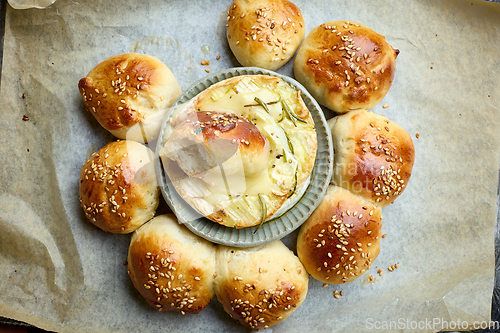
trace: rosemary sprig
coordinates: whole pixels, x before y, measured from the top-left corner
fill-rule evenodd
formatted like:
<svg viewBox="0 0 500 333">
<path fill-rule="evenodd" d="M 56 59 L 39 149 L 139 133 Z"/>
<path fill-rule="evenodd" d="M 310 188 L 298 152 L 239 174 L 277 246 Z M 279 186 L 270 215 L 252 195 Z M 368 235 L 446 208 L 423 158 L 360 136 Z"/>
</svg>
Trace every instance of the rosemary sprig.
<svg viewBox="0 0 500 333">
<path fill-rule="evenodd" d="M 254 99 L 258 104 L 258 105 L 262 106 L 267 113 L 270 113 L 270 111 L 266 103 L 259 98 L 260 97 L 255 97 Z"/>
<path fill-rule="evenodd" d="M 279 100 L 269 102 L 264 104 L 268 105 L 271 105 L 276 104 L 280 102 L 280 99 L 277 99 Z M 262 104 L 248 104 L 244 105 L 244 107 L 248 107 L 259 106 Z"/>
<path fill-rule="evenodd" d="M 295 120 L 297 120 L 303 123 L 307 123 L 307 121 L 297 116 L 290 108 L 283 98 L 281 98 L 281 102 L 283 110 L 287 113 L 291 121 L 294 123 L 295 127 L 297 127 L 297 125 Z"/>
<path fill-rule="evenodd" d="M 263 195 L 259 193 L 258 196 L 261 203 L 262 215 L 261 219 L 261 223 L 259 225 L 255 230 L 253 233 L 255 234 L 260 227 L 262 226 L 266 219 L 267 215 L 267 205 L 265 199 Z"/>
<path fill-rule="evenodd" d="M 296 192 L 298 178 L 297 177 L 297 171 L 296 169 L 295 176 L 294 175 L 295 182 L 294 187 L 290 194 L 286 197 L 289 198 L 295 193 L 295 190 Z"/>
<path fill-rule="evenodd" d="M 289 148 L 293 155 L 294 153 L 295 155 L 294 151 L 293 144 L 292 144 L 290 139 L 286 131 L 284 130 L 283 130 L 287 139 L 288 145 Z"/>
</svg>

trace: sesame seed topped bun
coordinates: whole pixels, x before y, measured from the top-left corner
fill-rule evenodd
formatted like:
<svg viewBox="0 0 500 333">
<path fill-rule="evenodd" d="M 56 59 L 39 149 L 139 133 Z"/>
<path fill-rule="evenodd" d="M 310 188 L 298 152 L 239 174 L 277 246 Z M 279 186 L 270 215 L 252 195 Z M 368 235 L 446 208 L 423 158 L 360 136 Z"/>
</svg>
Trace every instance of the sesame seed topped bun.
<svg viewBox="0 0 500 333">
<path fill-rule="evenodd" d="M 214 295 L 215 257 L 216 249 L 215 245 L 193 234 L 184 226 L 179 223 L 173 214 L 159 215 L 133 233 L 130 243 L 127 262 L 129 275 L 135 287 L 143 297 L 151 306 L 159 311 L 175 311 L 185 314 L 194 314 L 203 310 L 210 302 Z"/>
<path fill-rule="evenodd" d="M 368 270 L 379 253 L 382 222 L 381 209 L 375 206 L 370 202 L 344 189 L 334 186 L 330 186 L 326 195 L 319 206 L 301 227 L 297 241 L 297 251 L 300 259 L 311 276 L 322 282 L 332 284 L 340 284 L 350 282 L 356 279 Z"/>
<path fill-rule="evenodd" d="M 258 247 L 246 248 L 236 248 L 224 246 L 219 246 L 217 253 L 217 274 L 215 288 L 218 301 L 222 304 L 226 312 L 234 319 L 244 326 L 254 329 L 266 329 L 281 322 L 294 312 L 302 303 L 306 297 L 308 289 L 308 275 L 302 264 L 295 254 L 286 247 L 281 241 L 277 240 Z"/>
<path fill-rule="evenodd" d="M 173 133 L 166 142 L 164 152 L 170 159 L 174 160 L 189 177 L 202 177 L 206 180 L 209 174 L 203 175 L 206 171 L 218 166 L 218 164 L 225 163 L 225 175 L 229 176 L 238 171 L 237 165 L 231 165 L 226 155 L 231 155 L 237 151 L 242 163 L 243 170 L 247 176 L 251 176 L 262 171 L 266 167 L 269 157 L 269 142 L 256 126 L 241 115 L 222 112 L 201 111 L 189 114 L 186 120 L 174 128 Z M 203 159 L 193 158 L 186 153 L 186 145 L 193 145 L 195 142 L 203 146 L 196 149 L 202 154 L 207 156 Z"/>
<path fill-rule="evenodd" d="M 359 23 L 346 21 L 330 21 L 315 27 L 304 40 L 294 60 L 294 74 L 296 79 L 303 84 L 319 103 L 338 113 L 344 113 L 352 110 L 363 109 L 369 110 L 381 101 L 388 92 L 393 80 L 396 67 L 395 61 L 399 51 L 392 48 L 386 41 L 384 36 Z"/>
<path fill-rule="evenodd" d="M 400 196 L 406 187 L 411 175 L 415 157 L 414 145 L 410 135 L 399 125 L 383 116 L 363 110 L 355 111 L 333 118 L 328 121 L 331 131 L 335 151 L 332 181 L 335 185 L 348 189 L 355 194 L 359 195 L 381 207 L 387 206 Z"/>
<path fill-rule="evenodd" d="M 134 53 L 127 53 L 110 57 L 99 64 L 80 80 L 78 86 L 86 107 L 101 125 L 104 128 L 120 139 L 126 139 L 141 142 L 147 142 L 155 139 L 159 133 L 161 122 L 169 108 L 181 93 L 181 89 L 169 68 L 157 58 L 152 56 Z"/>
<path fill-rule="evenodd" d="M 156 182 L 156 176 L 153 163 L 153 152 L 147 147 L 134 141 L 122 140 L 109 143 L 89 158 L 81 169 L 79 187 L 80 202 L 87 219 L 101 229 L 107 232 L 125 234 L 133 231 L 153 217 L 159 204 L 159 188 Z"/>
<path fill-rule="evenodd" d="M 305 35 L 305 28 L 304 19 L 300 9 L 290 1 L 284 0 L 271 1 L 267 0 L 236 0 L 229 8 L 226 27 L 228 43 L 237 60 L 244 66 L 254 66 L 272 70 L 278 69 L 291 59 L 300 45 Z"/>
</svg>

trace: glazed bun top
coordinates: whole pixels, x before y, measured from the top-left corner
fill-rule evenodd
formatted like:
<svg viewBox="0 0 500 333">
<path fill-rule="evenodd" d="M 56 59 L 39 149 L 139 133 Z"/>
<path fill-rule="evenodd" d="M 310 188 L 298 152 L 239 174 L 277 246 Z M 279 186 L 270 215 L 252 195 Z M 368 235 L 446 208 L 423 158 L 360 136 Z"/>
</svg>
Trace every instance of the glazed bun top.
<svg viewBox="0 0 500 333">
<path fill-rule="evenodd" d="M 130 233 L 153 217 L 159 204 L 159 188 L 156 181 L 156 175 L 153 162 L 154 154 L 148 147 L 134 141 L 122 140 L 108 143 L 108 144 L 90 157 L 81 169 L 79 188 L 80 201 L 87 219 L 102 230 L 113 233 Z"/>
<path fill-rule="evenodd" d="M 396 66 L 395 61 L 399 51 L 392 48 L 386 41 L 384 36 L 359 23 L 346 21 L 330 21 L 315 27 L 304 40 L 296 56 L 294 63 L 294 73 L 297 80 L 304 85 L 319 103 L 338 113 L 344 113 L 352 110 L 363 109 L 370 110 L 382 100 L 389 90 L 394 77 Z"/>
<path fill-rule="evenodd" d="M 339 284 L 350 282 L 358 278 L 368 269 L 379 254 L 382 223 L 381 209 L 371 202 L 344 189 L 334 186 L 330 186 L 324 198 L 318 207 L 301 227 L 297 241 L 297 251 L 300 259 L 311 276 L 324 283 Z"/>
<path fill-rule="evenodd" d="M 201 111 L 187 115 L 181 124 L 175 126 L 164 147 L 164 152 L 168 158 L 174 160 L 187 175 L 193 177 L 202 177 L 207 180 L 204 174 L 209 170 L 224 164 L 225 175 L 231 175 L 237 172 L 240 164 L 243 168 L 245 175 L 250 177 L 262 171 L 267 166 L 269 151 L 269 143 L 256 126 L 244 118 L 242 115 L 222 112 Z"/>
<path fill-rule="evenodd" d="M 302 303 L 306 297 L 308 289 L 308 275 L 298 257 L 279 240 L 264 245 L 250 248 L 236 248 L 224 246 L 219 246 L 217 253 L 217 276 L 215 280 L 215 287 L 217 298 L 227 312 L 237 321 L 244 326 L 254 329 L 268 328 L 282 321 L 296 310 Z"/>
<path fill-rule="evenodd" d="M 130 243 L 127 262 L 129 275 L 135 287 L 151 306 L 160 311 L 176 311 L 182 313 L 197 313 L 204 309 L 210 302 L 214 295 L 215 259 L 216 248 L 214 244 L 192 233 L 184 226 L 179 223 L 173 214 L 159 215 L 133 233 Z"/>
<path fill-rule="evenodd" d="M 80 80 L 78 86 L 87 108 L 100 124 L 104 128 L 120 139 L 126 139 L 141 142 L 147 142 L 156 138 L 159 132 L 161 122 L 169 108 L 181 93 L 181 89 L 169 68 L 157 58 L 149 55 L 134 53 L 127 53 L 113 56 L 103 61 L 90 71 L 86 77 Z"/>
<path fill-rule="evenodd" d="M 227 19 L 227 37 L 230 48 L 241 65 L 246 66 L 254 66 L 272 70 L 278 69 L 291 59 L 300 45 L 305 35 L 305 28 L 304 19 L 300 9 L 290 1 L 284 0 L 271 1 L 267 0 L 237 0 L 229 7 Z"/>
<path fill-rule="evenodd" d="M 415 148 L 410 135 L 399 125 L 383 116 L 370 112 L 358 110 L 333 118 L 328 121 L 331 131 L 335 151 L 332 181 L 335 185 L 345 188 L 356 194 L 361 196 L 381 207 L 387 206 L 400 196 L 406 187 L 411 175 L 415 157 Z"/>
</svg>

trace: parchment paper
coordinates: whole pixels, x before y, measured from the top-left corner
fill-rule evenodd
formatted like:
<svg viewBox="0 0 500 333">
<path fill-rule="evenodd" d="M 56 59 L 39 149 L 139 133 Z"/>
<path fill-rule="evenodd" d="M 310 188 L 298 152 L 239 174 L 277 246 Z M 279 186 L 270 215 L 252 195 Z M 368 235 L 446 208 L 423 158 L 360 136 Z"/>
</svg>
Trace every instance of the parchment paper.
<svg viewBox="0 0 500 333">
<path fill-rule="evenodd" d="M 78 202 L 79 173 L 89 148 L 95 149 L 114 139 L 85 110 L 76 85 L 96 64 L 112 55 L 132 51 L 155 55 L 169 66 L 183 89 L 206 74 L 205 68 L 215 71 L 238 65 L 228 48 L 225 38 L 225 12 L 231 1 L 60 0 L 44 10 L 17 10 L 7 7 L 0 99 L 0 315 L 60 332 L 248 332 L 230 318 L 215 299 L 201 314 L 183 316 L 176 313 L 160 313 L 149 307 L 133 287 L 123 263 L 126 259 L 130 235 L 107 234 L 87 223 Z M 383 231 L 388 236 L 381 241 L 381 253 L 368 273 L 353 283 L 326 287 L 311 278 L 307 300 L 287 320 L 272 328 L 272 332 L 371 332 L 375 331 L 430 332 L 441 330 L 443 326 L 428 326 L 427 322 L 470 324 L 489 320 L 494 276 L 494 246 L 500 146 L 500 62 L 500 4 L 481 1 L 442 0 L 390 1 L 317 1 L 295 0 L 304 13 L 307 31 L 326 21 L 344 19 L 360 22 L 385 35 L 389 43 L 400 50 L 395 81 L 387 96 L 373 111 L 385 115 L 405 128 L 414 139 L 416 154 L 414 171 L 407 189 L 396 202 L 383 210 Z M 285 243 L 295 250 L 295 233 L 283 239 Z M 294 76 L 290 62 L 277 72 Z M 344 291 L 338 300 L 332 295 L 335 289 Z M 210 60 L 210 66 L 200 66 L 201 59 Z M 397 262 L 398 268 L 391 272 L 386 269 Z M 168 211 L 163 203 L 158 213 Z M 334 115 L 326 109 L 327 118 Z"/>
<path fill-rule="evenodd" d="M 8 0 L 9 5 L 13 8 L 16 9 L 26 9 L 35 8 L 42 9 L 47 7 L 54 3 L 57 0 Z"/>
</svg>

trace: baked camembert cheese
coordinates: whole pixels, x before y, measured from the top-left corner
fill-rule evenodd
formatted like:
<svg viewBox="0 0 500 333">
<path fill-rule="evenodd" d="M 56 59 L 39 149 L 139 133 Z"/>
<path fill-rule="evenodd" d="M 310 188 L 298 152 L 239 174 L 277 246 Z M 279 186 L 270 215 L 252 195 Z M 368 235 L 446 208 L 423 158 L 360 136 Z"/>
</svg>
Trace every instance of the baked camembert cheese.
<svg viewBox="0 0 500 333">
<path fill-rule="evenodd" d="M 313 119 L 301 96 L 301 92 L 279 77 L 264 75 L 242 75 L 221 81 L 203 91 L 186 104 L 173 111 L 161 139 L 164 144 L 160 151 L 163 167 L 179 195 L 202 215 L 225 226 L 240 228 L 258 225 L 283 213 L 295 203 L 305 191 L 314 165 L 317 147 L 317 139 Z"/>
</svg>

